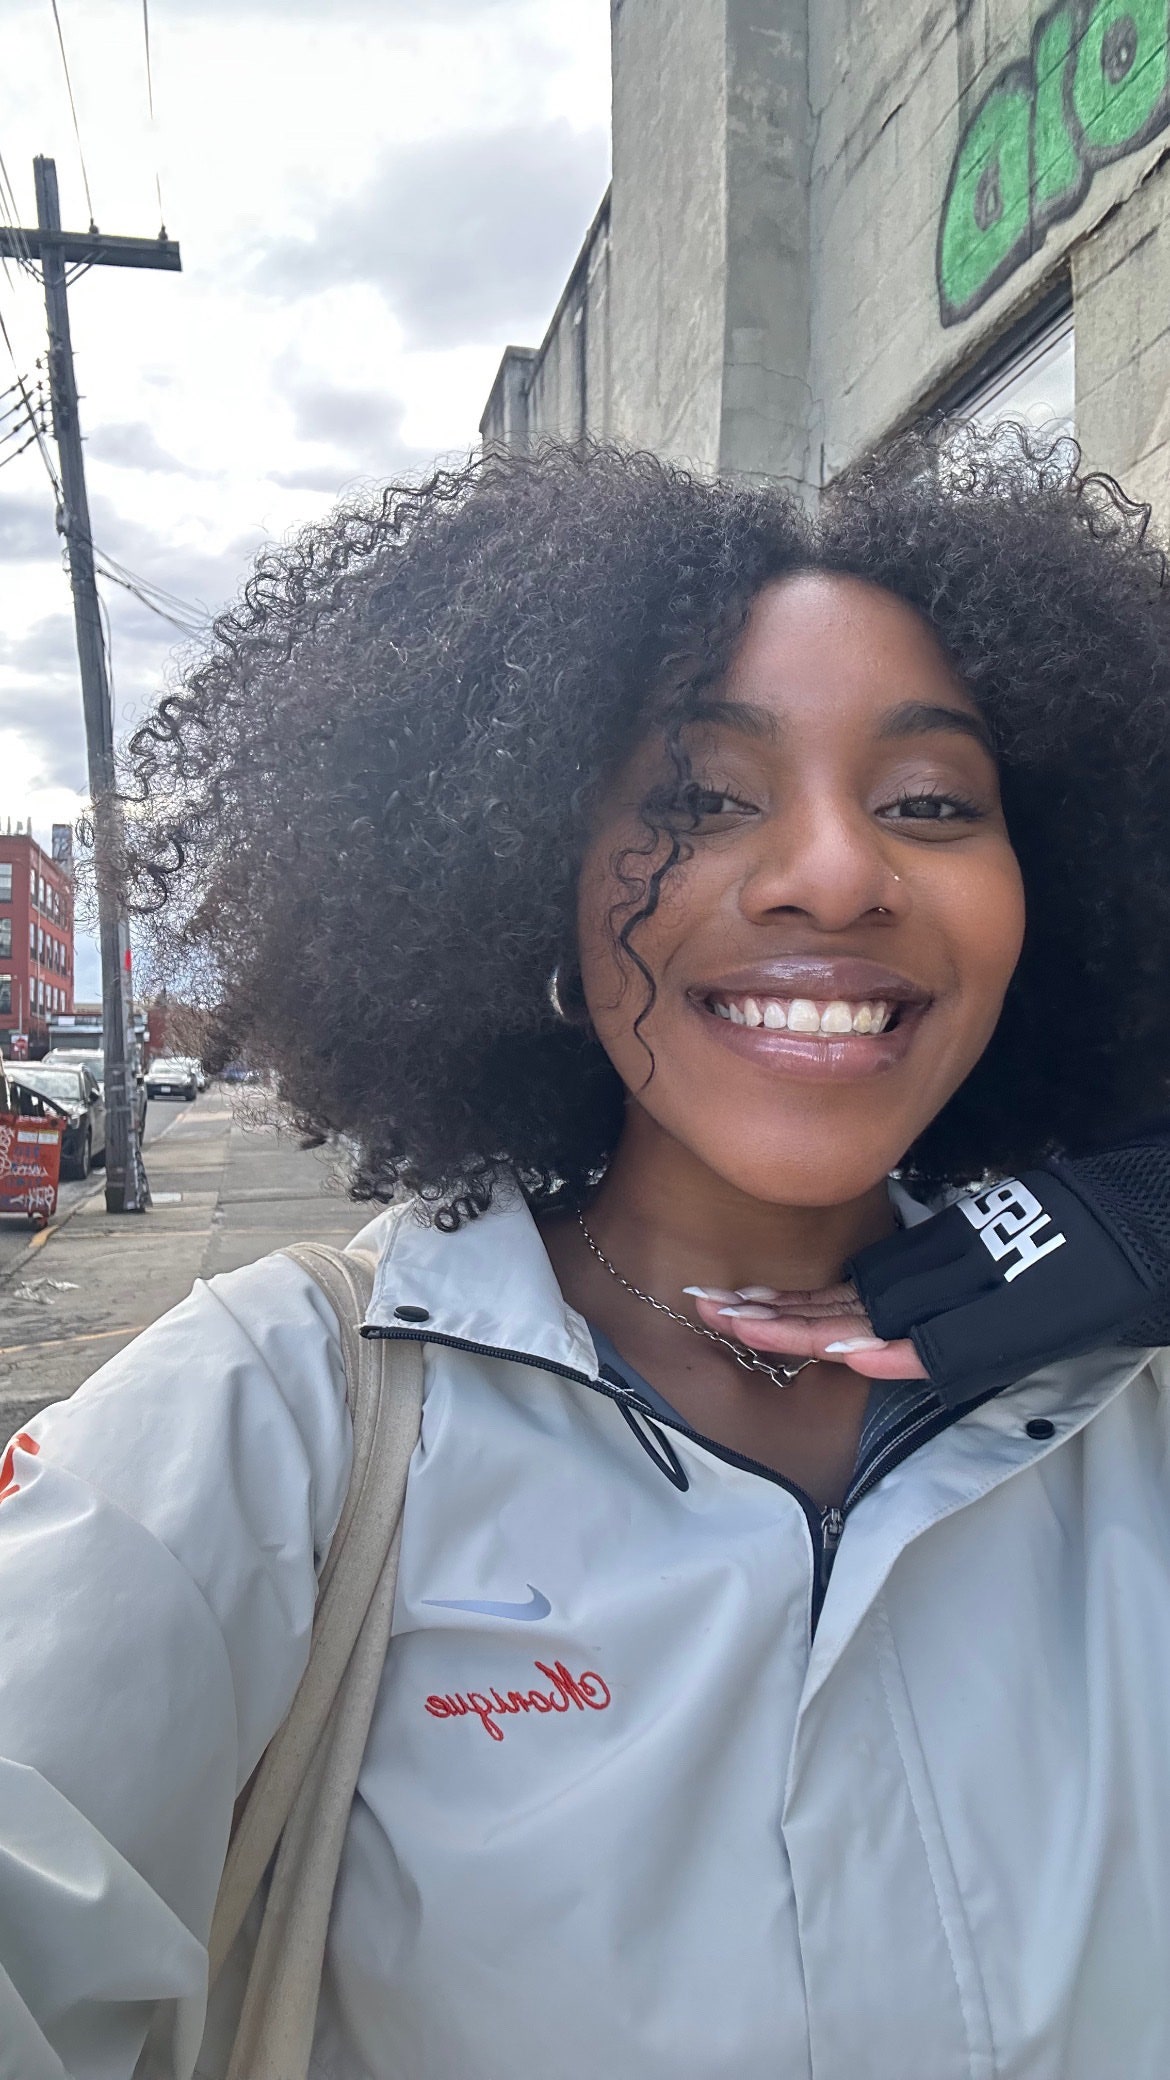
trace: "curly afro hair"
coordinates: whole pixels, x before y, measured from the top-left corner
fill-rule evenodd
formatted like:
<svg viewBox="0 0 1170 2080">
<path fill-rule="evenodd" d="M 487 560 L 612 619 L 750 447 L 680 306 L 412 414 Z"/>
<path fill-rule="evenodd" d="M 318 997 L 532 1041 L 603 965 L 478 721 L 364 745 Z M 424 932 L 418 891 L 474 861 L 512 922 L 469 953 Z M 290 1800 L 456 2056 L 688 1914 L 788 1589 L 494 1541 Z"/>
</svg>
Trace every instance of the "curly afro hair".
<svg viewBox="0 0 1170 2080">
<path fill-rule="evenodd" d="M 203 968 L 231 1045 L 275 1071 L 281 1097 L 310 1134 L 343 1136 L 357 1151 L 356 1194 L 422 1193 L 447 1227 L 485 1207 L 502 1176 L 516 1176 L 536 1207 L 579 1196 L 604 1169 L 620 1127 L 622 1090 L 592 1034 L 557 1022 L 547 991 L 554 964 L 572 960 L 575 881 L 599 787 L 650 725 L 673 735 L 727 665 L 759 588 L 802 568 L 857 574 L 910 602 L 930 626 L 991 725 L 1028 902 L 1027 944 L 996 1033 L 980 1064 L 905 1160 L 908 1174 L 933 1184 L 1022 1168 L 1058 1147 L 1103 1145 L 1164 1105 L 1170 1076 L 1170 592 L 1147 518 L 1107 477 L 1082 474 L 1072 442 L 1041 449 L 1018 428 L 1009 434 L 915 432 L 858 466 L 834 487 L 815 521 L 781 489 L 704 480 L 643 453 L 550 445 L 530 457 L 488 456 L 352 504 L 259 561 L 238 602 L 216 621 L 208 648 L 132 739 L 131 867 L 136 908 L 154 916 L 187 973 Z M 686 842 L 683 810 L 633 874 L 621 937 L 636 961 L 637 927 Z"/>
</svg>

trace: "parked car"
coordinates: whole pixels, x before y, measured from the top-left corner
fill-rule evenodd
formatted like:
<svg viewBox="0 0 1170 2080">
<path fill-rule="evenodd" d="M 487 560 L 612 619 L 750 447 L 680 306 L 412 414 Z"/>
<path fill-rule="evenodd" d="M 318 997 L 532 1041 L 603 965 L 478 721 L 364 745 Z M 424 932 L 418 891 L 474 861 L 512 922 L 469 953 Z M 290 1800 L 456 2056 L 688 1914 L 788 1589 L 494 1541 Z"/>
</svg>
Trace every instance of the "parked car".
<svg viewBox="0 0 1170 2080">
<path fill-rule="evenodd" d="M 207 1077 L 202 1063 L 197 1057 L 182 1057 L 192 1070 L 195 1076 L 198 1091 L 203 1092 L 207 1086 Z"/>
<path fill-rule="evenodd" d="M 104 1054 L 100 1049 L 70 1049 L 58 1048 L 50 1050 L 43 1060 L 43 1066 L 58 1066 L 85 1067 L 95 1079 L 104 1096 L 105 1073 Z M 145 1129 L 147 1098 L 146 1084 L 139 1062 L 136 1058 L 134 1065 L 135 1090 L 134 1097 L 135 1119 L 140 1139 Z"/>
<path fill-rule="evenodd" d="M 82 1065 L 50 1064 L 43 1062 L 13 1064 L 7 1075 L 10 1087 L 21 1110 L 21 1091 L 37 1094 L 66 1116 L 61 1151 L 61 1175 L 84 1180 L 95 1162 L 104 1162 L 106 1153 L 106 1119 L 103 1093 L 92 1073 Z"/>
<path fill-rule="evenodd" d="M 178 1097 L 194 1102 L 198 1091 L 196 1068 L 189 1058 L 163 1056 L 157 1059 L 150 1065 L 146 1075 L 146 1090 L 149 1098 Z"/>
<path fill-rule="evenodd" d="M 222 1081 L 230 1083 L 252 1083 L 260 1080 L 259 1072 L 248 1064 L 239 1060 L 232 1060 L 227 1063 L 220 1072 Z"/>
</svg>

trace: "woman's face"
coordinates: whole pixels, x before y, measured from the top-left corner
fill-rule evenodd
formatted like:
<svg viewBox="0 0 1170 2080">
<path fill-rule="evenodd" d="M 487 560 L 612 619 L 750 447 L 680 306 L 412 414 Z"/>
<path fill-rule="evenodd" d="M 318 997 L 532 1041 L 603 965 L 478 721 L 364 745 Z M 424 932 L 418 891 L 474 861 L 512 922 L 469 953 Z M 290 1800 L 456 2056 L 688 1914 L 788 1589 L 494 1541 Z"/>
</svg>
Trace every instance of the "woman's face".
<svg viewBox="0 0 1170 2080">
<path fill-rule="evenodd" d="M 702 717 L 685 728 L 699 818 L 690 859 L 667 874 L 658 911 L 634 930 L 632 942 L 656 980 L 656 1000 L 639 1027 L 655 1068 L 633 1026 L 647 999 L 644 981 L 616 950 L 610 916 L 628 903 L 615 862 L 646 839 L 638 807 L 657 788 L 671 788 L 674 768 L 660 737 L 643 742 L 608 793 L 584 863 L 579 892 L 580 959 L 591 1022 L 635 1102 L 667 1133 L 735 1187 L 765 1202 L 825 1206 L 860 1197 L 894 1166 L 967 1075 L 989 1042 L 1021 947 L 1025 915 L 1021 876 L 1004 824 L 994 763 L 981 717 L 925 623 L 905 603 L 860 579 L 808 573 L 771 583 L 758 597 L 731 670 Z"/>
</svg>

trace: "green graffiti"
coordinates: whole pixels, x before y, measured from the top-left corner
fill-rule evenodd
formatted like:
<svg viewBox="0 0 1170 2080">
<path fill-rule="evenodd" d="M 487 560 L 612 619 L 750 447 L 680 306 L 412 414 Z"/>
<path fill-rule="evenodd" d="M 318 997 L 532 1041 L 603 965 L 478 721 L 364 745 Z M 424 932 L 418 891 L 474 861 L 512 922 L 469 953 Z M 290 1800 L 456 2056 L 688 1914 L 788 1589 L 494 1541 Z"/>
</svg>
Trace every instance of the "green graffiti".
<svg viewBox="0 0 1170 2080">
<path fill-rule="evenodd" d="M 1074 46 L 1070 13 L 1063 5 L 1037 29 L 1034 50 L 1034 91 L 1032 113 L 1031 211 L 1033 224 L 1045 226 L 1074 209 L 1087 189 L 1089 175 L 1069 128 L 1065 87 Z"/>
<path fill-rule="evenodd" d="M 1081 129 L 1082 147 L 1094 164 L 1134 149 L 1167 121 L 1167 25 L 1165 0 L 1097 0 L 1079 44 L 1072 83 L 1072 104 Z"/>
<path fill-rule="evenodd" d="M 971 315 L 1044 239 L 1049 225 L 1078 208 L 1097 167 L 1138 148 L 1170 121 L 1170 0 L 1063 0 L 1037 23 L 1028 59 L 1013 62 L 995 79 L 963 130 L 952 163 L 937 238 L 937 279 L 942 323 L 950 326 Z"/>
<path fill-rule="evenodd" d="M 1023 77 L 999 80 L 983 102 L 967 131 L 955 165 L 941 232 L 939 266 L 949 302 L 962 309 L 989 292 L 986 285 L 1003 278 L 1028 253 L 1031 234 L 1029 190 L 1031 101 L 1030 81 Z"/>
</svg>

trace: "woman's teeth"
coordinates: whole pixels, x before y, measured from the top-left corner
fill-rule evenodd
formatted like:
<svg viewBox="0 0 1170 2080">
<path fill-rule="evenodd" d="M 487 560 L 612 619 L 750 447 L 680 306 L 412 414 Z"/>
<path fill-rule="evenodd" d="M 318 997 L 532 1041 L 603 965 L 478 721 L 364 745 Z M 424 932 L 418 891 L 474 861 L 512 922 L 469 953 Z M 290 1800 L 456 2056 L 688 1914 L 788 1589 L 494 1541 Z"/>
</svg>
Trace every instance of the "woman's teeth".
<svg viewBox="0 0 1170 2080">
<path fill-rule="evenodd" d="M 740 1026 L 788 1031 L 800 1035 L 820 1035 L 839 1036 L 850 1034 L 875 1036 L 884 1031 L 891 1019 L 893 1007 L 887 1002 L 851 1002 L 835 999 L 822 1005 L 808 999 L 758 999 L 749 996 L 735 999 L 712 998 L 709 1005 L 714 1014 Z"/>
</svg>

